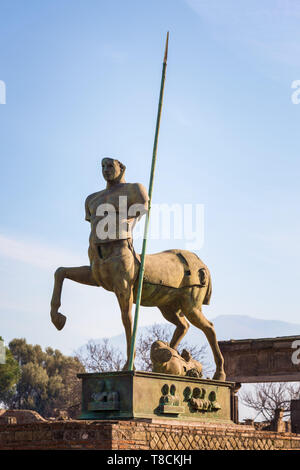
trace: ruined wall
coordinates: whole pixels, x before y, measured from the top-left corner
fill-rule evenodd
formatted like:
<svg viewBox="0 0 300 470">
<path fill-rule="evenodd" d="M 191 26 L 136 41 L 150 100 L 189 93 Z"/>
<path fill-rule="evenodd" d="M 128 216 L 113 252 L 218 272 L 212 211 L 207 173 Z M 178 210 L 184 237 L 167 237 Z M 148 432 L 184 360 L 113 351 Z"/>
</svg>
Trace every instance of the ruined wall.
<svg viewBox="0 0 300 470">
<path fill-rule="evenodd" d="M 131 449 L 154 450 L 229 450 L 248 449 L 261 450 L 284 449 L 300 449 L 300 435 L 262 431 L 255 431 L 254 427 L 238 425 L 223 425 L 191 423 L 187 424 L 177 421 L 168 422 L 164 421 L 158 422 L 144 421 L 67 421 L 39 422 L 24 424 L 0 424 L 0 450 L 33 449 L 83 449 L 91 449 L 126 450 Z"/>
<path fill-rule="evenodd" d="M 42 417 L 35 411 L 29 410 L 2 410 L 1 408 L 0 413 L 0 427 L 2 423 L 3 424 L 23 424 L 35 422 L 46 422 L 46 420 Z"/>
<path fill-rule="evenodd" d="M 225 368 L 227 380 L 235 382 L 247 383 L 270 382 L 300 381 L 300 364 L 298 358 L 297 348 L 294 347 L 296 343 L 300 344 L 300 336 L 294 336 L 292 337 L 284 337 L 240 340 L 220 341 L 219 345 L 225 361 Z"/>
</svg>

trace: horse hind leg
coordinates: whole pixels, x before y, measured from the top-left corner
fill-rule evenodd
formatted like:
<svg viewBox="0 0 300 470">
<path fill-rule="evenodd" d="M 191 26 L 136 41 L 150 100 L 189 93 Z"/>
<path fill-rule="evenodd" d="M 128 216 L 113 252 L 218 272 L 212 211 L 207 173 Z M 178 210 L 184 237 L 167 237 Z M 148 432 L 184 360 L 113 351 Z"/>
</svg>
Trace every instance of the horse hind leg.
<svg viewBox="0 0 300 470">
<path fill-rule="evenodd" d="M 189 324 L 186 320 L 181 310 L 174 311 L 174 308 L 168 306 L 168 307 L 164 306 L 159 308 L 165 319 L 176 326 L 173 336 L 170 342 L 170 348 L 176 349 L 186 334 L 189 328 Z"/>
<path fill-rule="evenodd" d="M 202 312 L 201 305 L 198 298 L 198 302 L 192 301 L 193 296 L 189 296 L 189 298 L 186 302 L 183 310 L 185 315 L 190 322 L 196 327 L 203 331 L 209 343 L 213 353 L 214 359 L 216 366 L 216 370 L 213 379 L 223 381 L 227 378 L 224 370 L 224 359 L 221 352 L 218 344 L 214 327 L 212 322 L 206 319 Z"/>
<path fill-rule="evenodd" d="M 53 293 L 51 301 L 51 310 L 50 314 L 52 322 L 58 330 L 61 330 L 64 326 L 66 322 L 66 316 L 57 311 L 61 305 L 61 296 L 63 284 L 64 279 L 68 279 L 82 284 L 94 286 L 98 286 L 93 277 L 92 272 L 90 266 L 82 266 L 80 267 L 61 267 L 57 269 L 54 275 L 54 286 Z"/>
<path fill-rule="evenodd" d="M 226 377 L 224 369 L 224 360 L 218 345 L 217 341 L 214 327 L 212 323 L 206 319 L 201 310 L 201 308 L 197 308 L 193 307 L 190 311 L 185 313 L 189 321 L 195 326 L 203 331 L 209 343 L 213 353 L 214 359 L 216 366 L 216 371 L 214 375 L 213 379 L 225 381 Z"/>
</svg>

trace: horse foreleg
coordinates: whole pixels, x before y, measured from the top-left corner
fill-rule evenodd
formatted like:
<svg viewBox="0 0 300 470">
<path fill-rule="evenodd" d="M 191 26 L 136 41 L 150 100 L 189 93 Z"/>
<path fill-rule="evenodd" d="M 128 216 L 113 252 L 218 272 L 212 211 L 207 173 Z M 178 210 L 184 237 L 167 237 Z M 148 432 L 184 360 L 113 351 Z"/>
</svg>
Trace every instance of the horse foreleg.
<svg viewBox="0 0 300 470">
<path fill-rule="evenodd" d="M 128 370 L 131 349 L 132 333 L 133 325 L 132 316 L 133 294 L 133 289 L 128 286 L 128 289 L 116 292 L 116 294 L 119 304 L 121 310 L 122 320 L 125 330 L 127 349 L 127 359 L 125 364 L 122 370 Z"/>
<path fill-rule="evenodd" d="M 209 343 L 212 350 L 216 366 L 216 370 L 213 379 L 225 381 L 226 375 L 224 369 L 224 360 L 217 341 L 213 323 L 207 320 L 203 314 L 200 308 L 194 308 L 190 312 L 184 312 L 189 321 L 195 326 L 203 331 Z"/>
<path fill-rule="evenodd" d="M 57 269 L 54 275 L 54 286 L 53 293 L 51 301 L 51 311 L 50 313 L 52 322 L 59 331 L 64 327 L 66 320 L 66 316 L 57 311 L 61 304 L 61 296 L 63 283 L 64 279 L 68 279 L 80 283 L 87 285 L 94 286 L 98 286 L 93 277 L 92 272 L 90 266 L 82 266 L 80 267 L 61 267 Z"/>
</svg>

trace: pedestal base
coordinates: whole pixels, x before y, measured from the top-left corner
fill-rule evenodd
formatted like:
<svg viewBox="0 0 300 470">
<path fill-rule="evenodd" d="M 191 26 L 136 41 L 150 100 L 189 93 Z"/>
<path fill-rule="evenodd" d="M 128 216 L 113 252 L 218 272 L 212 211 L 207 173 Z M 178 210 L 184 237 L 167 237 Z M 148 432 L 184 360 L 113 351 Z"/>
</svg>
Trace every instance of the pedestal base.
<svg viewBox="0 0 300 470">
<path fill-rule="evenodd" d="M 77 376 L 82 379 L 82 412 L 78 419 L 93 420 L 112 420 L 140 418 L 150 419 L 155 418 L 195 422 L 231 423 L 232 412 L 231 407 L 231 397 L 234 383 L 213 380 L 179 376 L 148 372 L 131 371 L 101 373 L 81 374 Z"/>
</svg>

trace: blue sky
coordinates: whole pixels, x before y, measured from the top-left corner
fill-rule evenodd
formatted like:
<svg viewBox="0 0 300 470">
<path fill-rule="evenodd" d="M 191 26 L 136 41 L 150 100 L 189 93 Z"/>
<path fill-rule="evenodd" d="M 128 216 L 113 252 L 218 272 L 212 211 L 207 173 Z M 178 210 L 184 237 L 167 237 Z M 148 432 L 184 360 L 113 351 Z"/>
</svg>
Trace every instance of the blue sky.
<svg viewBox="0 0 300 470">
<path fill-rule="evenodd" d="M 210 319 L 222 314 L 235 314 L 300 323 L 298 294 L 300 250 L 299 187 L 299 133 L 300 105 L 291 104 L 292 82 L 300 78 L 300 6 L 298 1 L 254 0 L 248 4 L 239 1 L 161 0 L 144 1 L 58 0 L 1 0 L 0 77 L 7 86 L 6 104 L 0 106 L 1 185 L 0 263 L 0 333 L 7 342 L 14 337 L 26 337 L 29 342 L 58 347 L 68 354 L 90 339 L 118 334 L 123 331 L 117 303 L 113 295 L 105 290 L 65 282 L 62 311 L 69 318 L 65 329 L 58 333 L 48 319 L 54 269 L 60 265 L 87 264 L 89 225 L 84 220 L 84 201 L 87 195 L 104 187 L 99 165 L 102 156 L 111 154 L 125 163 L 127 180 L 148 185 L 165 34 L 170 29 L 169 56 L 153 203 L 205 204 L 205 244 L 197 253 L 210 268 L 213 281 L 213 298 L 205 313 Z M 149 252 L 184 247 L 184 241 L 150 240 Z M 143 308 L 140 318 L 141 325 L 162 321 L 159 310 Z"/>
</svg>

